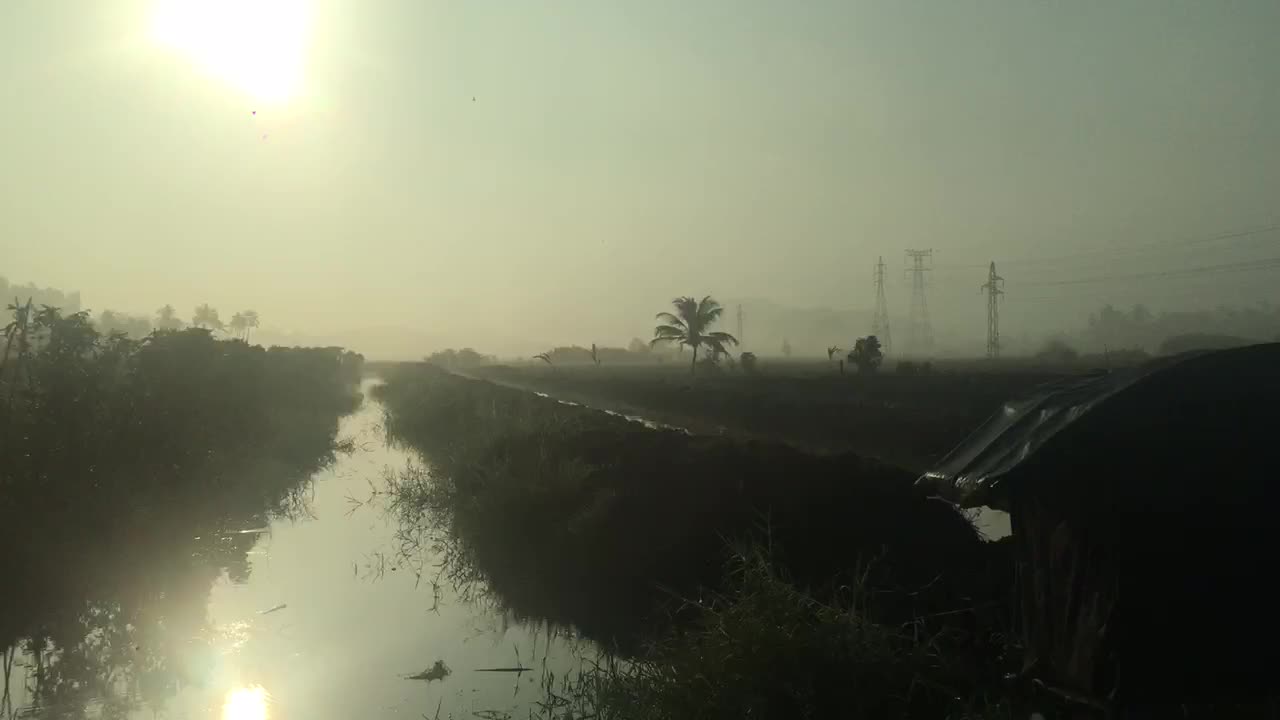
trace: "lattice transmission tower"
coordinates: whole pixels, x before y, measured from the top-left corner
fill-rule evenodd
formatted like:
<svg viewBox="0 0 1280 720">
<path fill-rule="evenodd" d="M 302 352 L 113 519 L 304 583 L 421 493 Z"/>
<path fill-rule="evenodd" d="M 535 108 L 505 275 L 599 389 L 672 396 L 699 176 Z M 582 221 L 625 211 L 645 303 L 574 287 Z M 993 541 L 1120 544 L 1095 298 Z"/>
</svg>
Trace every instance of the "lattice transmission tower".
<svg viewBox="0 0 1280 720">
<path fill-rule="evenodd" d="M 988 322 L 987 335 L 987 358 L 998 358 L 1000 353 L 999 314 L 999 299 L 1004 293 L 1002 287 L 1005 279 L 997 274 L 994 260 L 990 265 L 988 281 L 979 288 L 987 293 Z"/>
<path fill-rule="evenodd" d="M 885 267 L 882 256 L 880 257 L 875 268 L 874 276 L 876 288 L 876 298 L 872 329 L 872 334 L 878 338 L 885 354 L 890 354 L 892 345 L 891 332 L 887 308 L 887 303 L 884 284 L 885 280 Z"/>
<path fill-rule="evenodd" d="M 933 338 L 925 291 L 925 273 L 931 269 L 925 263 L 932 258 L 932 249 L 920 250 L 909 249 L 905 253 L 912 266 L 904 270 L 911 275 L 912 293 L 910 308 L 907 353 L 913 355 L 926 355 L 932 350 Z"/>
<path fill-rule="evenodd" d="M 736 308 L 736 337 L 740 348 L 745 345 L 744 332 L 744 314 L 742 305 L 738 304 Z"/>
</svg>

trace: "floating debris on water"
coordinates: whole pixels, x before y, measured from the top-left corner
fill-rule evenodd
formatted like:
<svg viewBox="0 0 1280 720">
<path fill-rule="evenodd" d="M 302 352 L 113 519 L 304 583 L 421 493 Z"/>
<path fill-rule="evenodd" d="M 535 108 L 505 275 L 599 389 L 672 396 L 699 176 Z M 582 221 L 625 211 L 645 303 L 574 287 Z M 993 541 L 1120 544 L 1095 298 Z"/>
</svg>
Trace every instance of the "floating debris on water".
<svg viewBox="0 0 1280 720">
<path fill-rule="evenodd" d="M 264 615 L 272 613 L 286 608 L 288 604 L 282 603 L 268 609 L 260 611 L 259 614 Z"/>
<path fill-rule="evenodd" d="M 441 660 L 436 660 L 434 664 L 428 669 L 413 675 L 406 676 L 406 679 L 421 680 L 429 681 L 442 680 L 452 673 L 451 669 Z"/>
</svg>

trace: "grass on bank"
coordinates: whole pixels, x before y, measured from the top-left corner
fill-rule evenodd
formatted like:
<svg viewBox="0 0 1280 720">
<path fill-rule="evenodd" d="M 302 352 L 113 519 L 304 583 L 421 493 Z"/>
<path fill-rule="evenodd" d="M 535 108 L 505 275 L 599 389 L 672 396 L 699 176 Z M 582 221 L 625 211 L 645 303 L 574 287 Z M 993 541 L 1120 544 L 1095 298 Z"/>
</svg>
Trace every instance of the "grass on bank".
<svg viewBox="0 0 1280 720">
<path fill-rule="evenodd" d="M 693 612 L 686 623 L 648 644 L 636 659 L 604 658 L 565 678 L 544 675 L 541 718 L 590 718 L 624 720 L 670 720 L 694 718 L 906 718 L 996 719 L 1013 717 L 999 685 L 978 677 L 966 657 L 948 652 L 950 639 L 924 619 L 896 627 L 868 621 L 864 607 L 872 588 L 859 584 L 846 588 L 840 597 L 826 603 L 797 588 L 782 576 L 763 545 L 755 545 L 735 553 L 728 564 L 727 590 L 686 604 Z"/>
<path fill-rule="evenodd" d="M 1005 640 L 1004 577 L 987 589 L 974 580 L 992 557 L 962 517 L 910 495 L 911 474 L 848 458 L 816 458 L 785 449 L 652 431 L 618 418 L 426 368 L 405 368 L 374 393 L 386 403 L 391 435 L 423 452 L 427 463 L 389 476 L 386 490 L 410 551 L 429 545 L 453 581 L 483 580 L 513 613 L 573 625 L 607 644 L 616 625 L 597 622 L 599 615 L 649 614 L 637 644 L 567 677 L 545 676 L 541 715 L 548 718 L 935 717 L 1005 717 L 1002 680 L 1010 659 Z M 739 550 L 727 553 L 726 538 L 741 538 Z"/>
</svg>

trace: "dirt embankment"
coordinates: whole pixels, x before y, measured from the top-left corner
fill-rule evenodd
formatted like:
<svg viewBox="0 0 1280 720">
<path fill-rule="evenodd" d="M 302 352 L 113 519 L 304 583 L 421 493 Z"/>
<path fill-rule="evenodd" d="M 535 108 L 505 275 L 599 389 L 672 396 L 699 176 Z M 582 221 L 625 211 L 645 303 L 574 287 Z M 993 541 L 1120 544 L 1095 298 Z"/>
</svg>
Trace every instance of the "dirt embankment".
<svg viewBox="0 0 1280 720">
<path fill-rule="evenodd" d="M 431 479 L 401 487 L 405 500 L 444 521 L 459 542 L 458 550 L 518 612 L 554 617 L 610 635 L 618 624 L 648 617 L 658 603 L 720 581 L 729 541 L 749 538 L 770 544 L 787 571 L 802 586 L 824 587 L 846 581 L 873 563 L 880 616 L 900 623 L 920 614 L 974 606 L 976 598 L 1002 599 L 1008 579 L 1004 563 L 994 561 L 995 548 L 981 541 L 968 522 L 947 505 L 920 497 L 912 488 L 915 473 L 847 453 L 816 455 L 782 444 L 650 429 L 615 416 L 420 365 L 407 366 L 390 375 L 379 396 L 389 409 L 388 431 L 422 451 L 433 469 Z"/>
<path fill-rule="evenodd" d="M 882 374 L 870 377 L 807 370 L 749 376 L 733 373 L 694 378 L 675 368 L 578 366 L 558 368 L 493 366 L 469 370 L 470 375 L 517 388 L 546 393 L 552 397 L 684 428 L 701 435 L 725 435 L 737 438 L 780 441 L 811 453 L 832 454 L 852 452 L 917 472 L 925 471 L 1009 399 L 1061 374 L 1025 371 L 1001 373 L 960 370 L 924 375 Z"/>
</svg>

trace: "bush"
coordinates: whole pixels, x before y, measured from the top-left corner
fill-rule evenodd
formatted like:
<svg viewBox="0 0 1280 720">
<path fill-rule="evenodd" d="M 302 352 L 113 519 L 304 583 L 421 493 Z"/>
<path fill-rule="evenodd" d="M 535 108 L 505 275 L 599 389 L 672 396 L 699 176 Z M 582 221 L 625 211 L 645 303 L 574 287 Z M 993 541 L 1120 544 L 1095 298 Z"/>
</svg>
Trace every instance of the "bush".
<svg viewBox="0 0 1280 720">
<path fill-rule="evenodd" d="M 857 367 L 860 373 L 872 373 L 876 371 L 884 360 L 880 342 L 875 335 L 856 339 L 853 350 L 848 354 L 848 361 Z"/>
<path fill-rule="evenodd" d="M 761 545 L 734 554 L 729 566 L 728 590 L 685 604 L 691 616 L 687 624 L 650 644 L 635 662 L 598 664 L 550 689 L 543 707 L 549 716 L 659 720 L 691 718 L 817 718 L 990 717 L 1011 717 L 999 699 L 1002 665 L 1000 658 L 959 649 L 954 637 L 931 628 L 924 618 L 898 627 L 870 622 L 862 608 L 874 589 L 856 581 L 838 600 L 824 603 L 785 580 Z"/>
<path fill-rule="evenodd" d="M 756 374 L 758 370 L 757 356 L 752 352 L 743 352 L 740 356 L 740 365 L 744 373 L 750 375 Z"/>
</svg>

